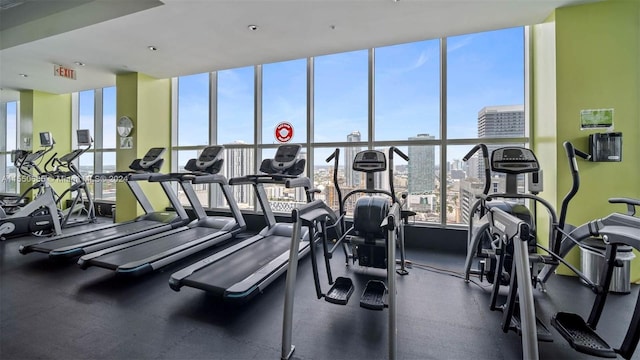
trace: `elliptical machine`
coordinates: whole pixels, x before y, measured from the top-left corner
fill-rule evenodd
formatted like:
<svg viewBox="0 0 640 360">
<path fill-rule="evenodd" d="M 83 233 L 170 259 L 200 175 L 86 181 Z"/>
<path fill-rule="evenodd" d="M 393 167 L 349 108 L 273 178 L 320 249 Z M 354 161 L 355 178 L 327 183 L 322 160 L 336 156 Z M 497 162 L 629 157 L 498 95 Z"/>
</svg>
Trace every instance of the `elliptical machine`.
<svg viewBox="0 0 640 360">
<path fill-rule="evenodd" d="M 54 157 L 51 163 L 53 170 L 45 172 L 45 175 L 56 180 L 65 180 L 70 182 L 69 188 L 65 189 L 61 194 L 57 195 L 56 203 L 58 208 L 62 209 L 62 202 L 68 195 L 73 196 L 70 205 L 65 209 L 60 211 L 61 225 L 64 228 L 96 222 L 95 208 L 94 203 L 86 182 L 79 169 L 75 166 L 74 162 L 84 153 L 89 150 L 93 141 L 88 129 L 77 130 L 77 144 L 80 148 L 62 156 L 60 158 Z"/>
<path fill-rule="evenodd" d="M 602 218 L 590 221 L 567 232 L 560 230 L 565 228 L 564 219 L 555 227 L 555 237 L 550 237 L 552 251 L 545 249 L 556 260 L 568 266 L 586 283 L 596 295 L 589 317 L 586 321 L 579 315 L 560 311 L 552 317 L 551 323 L 576 351 L 595 356 L 609 358 L 616 358 L 618 354 L 627 359 L 632 358 L 640 338 L 640 295 L 636 302 L 631 320 L 620 348 L 613 348 L 602 338 L 595 331 L 602 314 L 609 290 L 614 268 L 620 264 L 616 260 L 616 253 L 619 246 L 629 246 L 640 251 L 640 218 L 635 216 L 636 208 L 640 206 L 640 200 L 624 198 L 612 198 L 608 202 L 627 204 L 627 214 L 614 213 Z M 493 237 L 505 245 L 512 244 L 514 251 L 514 261 L 511 275 L 517 278 L 518 287 L 509 287 L 509 298 L 519 298 L 522 323 L 522 354 L 524 359 L 538 359 L 538 334 L 535 328 L 535 311 L 533 291 L 536 284 L 545 281 L 557 266 L 557 262 L 548 262 L 538 277 L 531 281 L 532 276 L 529 272 L 532 256 L 527 256 L 526 245 L 529 234 L 528 224 L 522 220 L 497 208 L 493 208 L 487 213 L 489 220 L 489 230 Z M 602 239 L 606 246 L 605 260 L 600 272 L 603 283 L 597 286 L 562 259 L 574 246 L 583 244 L 583 242 L 594 237 Z M 570 143 L 565 143 L 574 182 L 572 189 L 564 198 L 562 211 L 565 215 L 569 200 L 576 194 L 578 180 L 577 173 L 576 154 L 584 158 L 585 154 L 574 150 Z M 512 303 L 508 303 L 506 313 L 513 311 Z"/>
<path fill-rule="evenodd" d="M 0 194 L 0 212 L 4 211 L 5 215 L 10 215 L 17 211 L 21 207 L 28 203 L 28 197 L 35 188 L 36 187 L 32 186 L 21 194 L 6 194 L 4 193 Z M 20 170 L 24 161 L 31 151 L 18 149 L 18 150 L 11 150 L 11 160 L 20 175 L 25 175 Z"/>
<path fill-rule="evenodd" d="M 339 213 L 337 214 L 322 201 L 316 200 L 293 211 L 292 220 L 294 224 L 286 283 L 281 359 L 290 359 L 295 348 L 291 342 L 293 308 L 299 241 L 297 241 L 303 225 L 308 228 L 310 241 L 314 242 L 318 241 L 322 242 L 324 259 L 328 281 L 331 287 L 325 294 L 321 288 L 314 246 L 310 246 L 314 280 L 317 298 L 337 305 L 346 305 L 354 291 L 353 281 L 347 277 L 337 277 L 334 282 L 331 270 L 330 260 L 336 249 L 342 246 L 346 259 L 346 265 L 357 263 L 359 266 L 386 269 L 387 284 L 381 280 L 368 280 L 360 300 L 360 307 L 371 310 L 382 310 L 388 307 L 388 359 L 395 359 L 397 347 L 396 300 L 396 273 L 406 276 L 403 223 L 412 212 L 402 210 L 402 205 L 395 195 L 393 184 L 393 153 L 397 154 L 408 161 L 409 157 L 396 148 L 392 146 L 389 150 L 389 175 L 390 191 L 375 189 L 374 182 L 374 174 L 387 170 L 387 161 L 383 152 L 375 150 L 365 150 L 356 154 L 353 163 L 353 170 L 366 173 L 366 189 L 353 189 L 343 197 L 338 182 L 338 170 L 339 148 L 326 161 L 334 160 L 334 181 L 339 200 Z M 353 218 L 353 225 L 346 230 L 345 205 L 348 199 L 357 194 L 366 194 L 356 200 Z M 337 239 L 331 248 L 329 247 L 328 232 L 334 230 Z M 401 253 L 400 268 L 396 270 L 396 245 Z"/>
<path fill-rule="evenodd" d="M 539 179 L 540 166 L 534 153 L 529 149 L 511 146 L 499 148 L 493 151 L 489 162 L 487 147 L 483 144 L 478 144 L 463 158 L 467 160 L 481 149 L 485 165 L 485 184 L 483 192 L 471 208 L 469 224 L 468 247 L 464 272 L 467 283 L 471 274 L 479 275 L 481 279 L 485 276 L 492 287 L 490 301 L 490 311 L 499 310 L 503 311 L 502 328 L 505 333 L 511 330 L 519 334 L 530 329 L 525 327 L 532 326 L 538 341 L 553 341 L 551 333 L 542 321 L 534 318 L 533 324 L 522 323 L 517 294 L 518 284 L 524 282 L 538 284 L 537 277 L 539 269 L 546 264 L 558 262 L 554 256 L 536 253 L 538 247 L 536 226 L 534 217 L 525 205 L 517 201 L 527 199 L 543 206 L 548 213 L 549 239 L 554 239 L 556 232 L 557 216 L 551 204 L 536 195 L 541 189 L 540 184 L 532 186 L 531 193 L 518 193 L 518 174 L 532 174 L 532 180 Z M 518 229 L 523 243 L 504 242 L 502 238 L 493 236 L 491 218 L 498 211 L 514 217 L 526 225 Z M 506 174 L 506 192 L 489 194 L 491 180 L 490 171 Z M 529 260 L 527 269 L 515 269 L 516 257 L 525 255 Z M 505 301 L 499 301 L 501 286 L 509 285 L 509 291 Z M 481 258 L 479 269 L 471 269 L 471 263 L 476 258 Z M 474 224 L 474 214 L 479 214 L 478 223 Z"/>
<path fill-rule="evenodd" d="M 12 214 L 8 215 L 0 207 L 0 240 L 31 234 L 38 236 L 53 235 L 59 235 L 62 233 L 60 220 L 58 214 L 58 209 L 56 205 L 56 197 L 55 193 L 48 182 L 44 171 L 41 170 L 36 162 L 41 159 L 52 150 L 55 143 L 50 132 L 42 132 L 40 135 L 40 142 L 43 149 L 38 150 L 26 156 L 19 167 L 20 174 L 25 176 L 32 177 L 31 170 L 34 169 L 38 174 L 38 181 L 29 189 L 38 189 L 38 194 L 33 201 L 30 202 Z"/>
</svg>

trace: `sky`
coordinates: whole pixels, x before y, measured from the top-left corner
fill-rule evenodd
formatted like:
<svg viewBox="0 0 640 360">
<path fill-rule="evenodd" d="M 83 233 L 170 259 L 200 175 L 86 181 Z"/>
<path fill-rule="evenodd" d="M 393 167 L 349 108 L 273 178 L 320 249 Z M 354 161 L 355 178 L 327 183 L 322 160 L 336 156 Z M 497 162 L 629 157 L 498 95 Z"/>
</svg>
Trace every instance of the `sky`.
<svg viewBox="0 0 640 360">
<path fill-rule="evenodd" d="M 447 38 L 447 137 L 456 139 L 477 137 L 477 114 L 484 106 L 524 104 L 524 42 L 523 27 L 453 37 Z M 440 138 L 439 120 L 440 106 L 440 41 L 436 39 L 375 49 L 375 140 L 405 140 L 418 134 L 426 133 Z M 316 57 L 314 61 L 314 142 L 343 142 L 351 131 L 360 131 L 362 141 L 367 141 L 368 97 L 368 50 L 350 52 Z M 263 65 L 263 120 L 262 143 L 277 143 L 273 134 L 276 125 L 285 120 L 294 126 L 293 142 L 306 142 L 306 59 Z M 253 67 L 218 71 L 218 143 L 225 144 L 241 141 L 253 143 L 254 79 Z M 179 145 L 200 145 L 206 143 L 208 115 L 208 78 L 207 73 L 179 78 Z M 457 146 L 448 150 L 453 153 L 450 159 L 462 157 L 469 147 Z"/>
<path fill-rule="evenodd" d="M 477 137 L 477 114 L 484 106 L 524 104 L 524 28 L 514 28 L 447 38 L 447 137 L 455 139 Z M 403 140 L 424 133 L 440 138 L 439 120 L 440 106 L 440 40 L 436 39 L 375 49 L 375 140 Z M 367 141 L 368 97 L 368 50 L 350 52 L 314 57 L 314 142 L 343 142 L 351 131 L 360 131 L 362 141 Z M 306 96 L 306 58 L 290 61 L 263 65 L 262 143 L 275 143 L 274 130 L 277 124 L 284 121 L 293 125 L 294 135 L 292 142 L 306 142 Z M 218 71 L 218 143 L 227 144 L 239 141 L 253 144 L 254 130 L 254 67 Z M 178 144 L 184 146 L 209 144 L 209 80 L 208 73 L 179 77 L 178 115 L 179 119 Z M 103 90 L 104 102 L 105 148 L 115 148 L 115 87 Z M 82 92 L 80 96 L 80 128 L 90 128 L 93 134 L 93 92 Z M 449 147 L 448 159 L 461 158 L 471 146 Z M 8 134 L 15 133 L 15 122 L 8 121 Z M 324 151 L 316 155 L 316 164 L 324 162 Z M 7 110 L 8 118 L 15 117 L 15 107 Z M 10 139 L 7 143 L 9 150 L 16 145 Z"/>
</svg>

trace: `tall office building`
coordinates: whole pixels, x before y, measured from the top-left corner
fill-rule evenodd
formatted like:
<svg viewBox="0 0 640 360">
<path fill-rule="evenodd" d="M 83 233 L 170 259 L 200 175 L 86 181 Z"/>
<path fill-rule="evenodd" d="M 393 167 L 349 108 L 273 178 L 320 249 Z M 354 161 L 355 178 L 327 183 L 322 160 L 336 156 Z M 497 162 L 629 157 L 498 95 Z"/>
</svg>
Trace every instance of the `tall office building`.
<svg viewBox="0 0 640 360">
<path fill-rule="evenodd" d="M 254 173 L 254 162 L 255 164 L 254 152 L 252 148 L 226 148 L 224 156 L 224 174 L 228 179 L 248 175 Z M 233 196 L 238 204 L 241 208 L 253 208 L 254 204 L 254 198 L 253 194 L 254 190 L 250 185 L 239 185 L 231 187 Z M 227 206 L 220 191 L 215 190 L 214 203 L 218 207 Z M 233 144 L 243 144 L 245 142 L 237 141 Z"/>
<path fill-rule="evenodd" d="M 523 137 L 525 128 L 524 105 L 505 105 L 503 106 L 488 106 L 481 109 L 478 113 L 478 136 L 480 139 L 485 138 L 512 138 Z M 477 170 L 478 168 L 477 176 L 484 177 L 484 161 L 478 161 Z M 488 145 L 489 155 L 494 150 L 504 145 Z M 477 153 L 476 157 L 481 157 L 480 153 Z"/>
<path fill-rule="evenodd" d="M 510 137 L 523 137 L 525 124 L 524 109 L 524 105 L 507 105 L 505 106 L 488 106 L 481 109 L 478 114 L 478 137 L 482 138 L 485 137 L 501 138 Z"/>
<path fill-rule="evenodd" d="M 524 136 L 525 124 L 524 105 L 508 105 L 506 106 L 488 106 L 481 109 L 478 113 L 478 133 L 479 141 L 482 142 L 482 138 L 515 138 Z M 473 158 L 468 161 L 468 168 L 467 179 L 461 181 L 460 188 L 460 197 L 461 217 L 463 222 L 467 223 L 470 216 L 469 212 L 471 204 L 476 201 L 475 194 L 480 193 L 484 185 L 484 161 L 481 160 L 481 154 L 479 151 Z M 498 176 L 491 179 L 490 193 L 505 192 L 505 180 L 503 176 Z M 488 145 L 489 157 L 494 150 L 504 145 Z"/>
<path fill-rule="evenodd" d="M 435 189 L 435 179 L 436 175 L 435 168 L 435 147 L 428 145 L 410 145 L 408 148 L 408 156 L 410 159 L 408 163 L 408 190 L 409 194 L 419 194 L 432 193 Z M 417 136 L 407 138 L 412 141 L 420 140 L 428 140 L 435 139 L 435 136 L 427 134 L 418 134 Z"/>
<path fill-rule="evenodd" d="M 359 187 L 361 184 L 362 175 L 360 172 L 356 172 L 352 170 L 354 157 L 362 149 L 358 146 L 352 147 L 348 146 L 345 149 L 345 183 L 346 187 L 353 188 Z M 361 142 L 361 135 L 359 131 L 354 131 L 347 136 L 347 142 Z"/>
</svg>

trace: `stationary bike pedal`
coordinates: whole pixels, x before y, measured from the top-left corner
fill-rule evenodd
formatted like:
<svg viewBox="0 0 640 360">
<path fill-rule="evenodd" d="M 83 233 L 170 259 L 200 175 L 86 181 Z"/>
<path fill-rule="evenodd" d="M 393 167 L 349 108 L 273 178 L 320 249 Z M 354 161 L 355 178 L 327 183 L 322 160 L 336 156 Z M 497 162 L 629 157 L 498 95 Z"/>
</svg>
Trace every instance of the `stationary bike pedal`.
<svg viewBox="0 0 640 360">
<path fill-rule="evenodd" d="M 336 304 L 343 305 L 347 305 L 348 301 L 354 290 L 353 282 L 350 278 L 342 277 L 338 277 L 331 288 L 324 297 L 325 301 Z"/>
<path fill-rule="evenodd" d="M 369 280 L 366 285 L 365 289 L 361 297 L 360 302 L 360 306 L 367 309 L 374 310 L 383 310 L 385 306 L 384 298 L 387 292 L 387 288 L 384 282 L 377 280 Z"/>
<path fill-rule="evenodd" d="M 610 347 L 594 330 L 590 328 L 580 316 L 575 314 L 563 312 L 559 312 L 552 317 L 551 323 L 576 351 L 595 356 L 609 358 L 617 358 L 615 350 Z"/>
</svg>

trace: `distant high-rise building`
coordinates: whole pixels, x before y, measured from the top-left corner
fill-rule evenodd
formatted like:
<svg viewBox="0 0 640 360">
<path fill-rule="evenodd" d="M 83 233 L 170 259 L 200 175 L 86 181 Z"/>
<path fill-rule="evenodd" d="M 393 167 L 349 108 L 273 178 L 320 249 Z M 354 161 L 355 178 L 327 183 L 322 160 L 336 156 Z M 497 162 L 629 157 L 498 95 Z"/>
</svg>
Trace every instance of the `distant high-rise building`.
<svg viewBox="0 0 640 360">
<path fill-rule="evenodd" d="M 360 186 L 362 177 L 360 172 L 356 172 L 352 170 L 353 165 L 353 161 L 356 154 L 362 149 L 358 146 L 352 147 L 348 146 L 345 149 L 345 186 L 355 188 Z M 354 131 L 347 136 L 347 141 L 348 143 L 361 141 L 361 135 L 359 131 Z"/>
<path fill-rule="evenodd" d="M 478 136 L 480 139 L 485 138 L 512 138 L 523 137 L 525 132 L 525 126 L 524 105 L 506 105 L 502 106 L 487 106 L 481 109 L 478 113 Z M 484 177 L 484 161 L 478 161 L 477 170 L 477 176 Z M 504 145 L 488 145 L 489 156 L 491 156 L 492 151 Z M 478 159 L 482 154 L 477 153 Z"/>
<path fill-rule="evenodd" d="M 524 105 L 507 105 L 505 106 L 488 106 L 481 109 L 478 114 L 478 137 L 482 138 L 485 137 L 501 138 L 510 137 L 523 137 L 525 124 L 524 109 Z"/>
<path fill-rule="evenodd" d="M 390 191 L 389 174 L 389 169 L 389 168 L 385 171 L 374 173 L 374 185 L 376 189 L 378 189 Z M 389 148 L 383 148 L 378 150 L 384 153 L 387 158 L 387 168 L 390 164 L 388 162 Z M 394 157 L 394 160 L 398 158 Z"/>
<path fill-rule="evenodd" d="M 254 152 L 252 148 L 226 148 L 225 151 L 223 169 L 224 167 L 224 175 L 229 179 L 236 177 L 249 175 L 254 173 L 254 162 L 255 164 Z M 254 189 L 249 185 L 231 186 L 233 196 L 240 207 L 245 208 L 253 208 L 254 204 Z M 224 206 L 224 198 L 220 191 L 215 191 L 215 202 L 211 205 L 219 207 Z M 233 144 L 245 144 L 241 141 L 237 141 Z"/>
<path fill-rule="evenodd" d="M 412 194 L 432 193 L 435 189 L 435 147 L 428 145 L 411 145 L 407 147 L 409 160 L 408 165 L 408 192 Z M 427 134 L 418 134 L 417 136 L 408 138 L 410 141 L 435 139 L 435 136 Z"/>
</svg>

